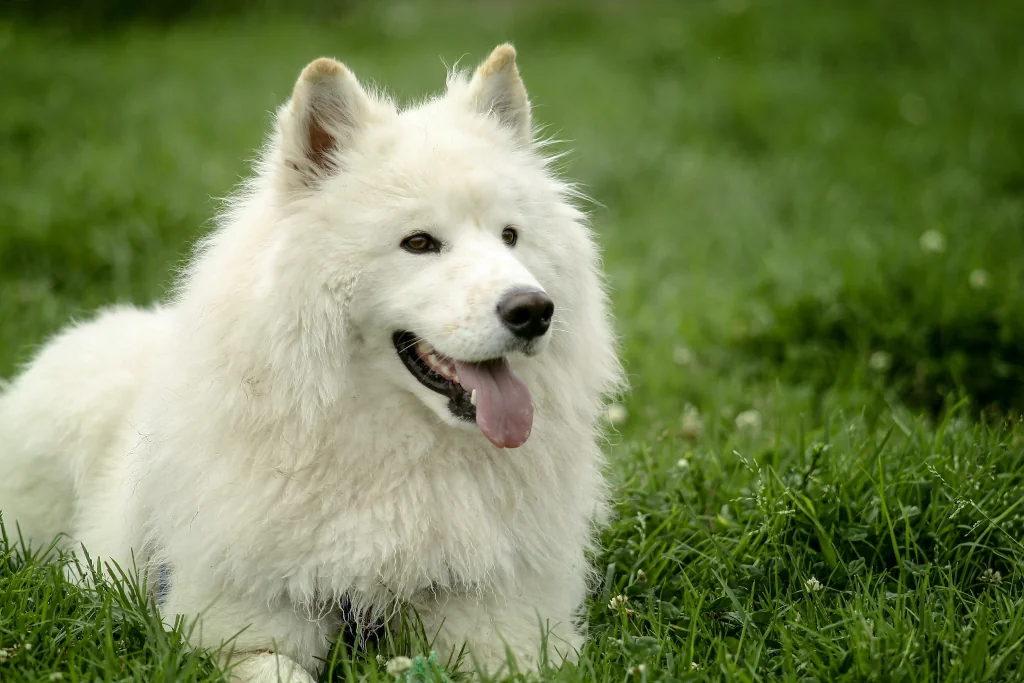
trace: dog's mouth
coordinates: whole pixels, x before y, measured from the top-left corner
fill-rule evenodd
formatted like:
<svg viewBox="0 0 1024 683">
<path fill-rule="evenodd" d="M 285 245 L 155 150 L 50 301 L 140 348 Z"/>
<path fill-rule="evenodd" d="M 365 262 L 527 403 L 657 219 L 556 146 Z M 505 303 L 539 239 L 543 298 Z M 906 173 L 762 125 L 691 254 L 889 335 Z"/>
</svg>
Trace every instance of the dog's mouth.
<svg viewBox="0 0 1024 683">
<path fill-rule="evenodd" d="M 399 357 L 408 370 L 423 386 L 448 398 L 448 409 L 456 418 L 477 424 L 484 436 L 499 448 L 513 448 L 521 446 L 531 434 L 533 416 L 533 403 L 529 390 L 520 378 L 514 373 L 505 356 L 478 362 L 461 361 L 445 356 L 411 332 L 400 331 L 393 334 L 393 342 Z"/>
</svg>

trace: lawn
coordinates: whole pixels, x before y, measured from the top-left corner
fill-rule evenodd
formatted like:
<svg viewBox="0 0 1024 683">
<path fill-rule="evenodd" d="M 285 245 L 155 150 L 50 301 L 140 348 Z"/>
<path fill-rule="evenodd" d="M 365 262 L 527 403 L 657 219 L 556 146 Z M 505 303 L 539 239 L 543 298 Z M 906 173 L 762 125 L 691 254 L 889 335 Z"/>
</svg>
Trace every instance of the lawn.
<svg viewBox="0 0 1024 683">
<path fill-rule="evenodd" d="M 447 63 L 473 64 L 499 41 L 514 40 L 538 120 L 573 150 L 565 167 L 596 201 L 590 208 L 602 245 L 632 390 L 608 410 L 615 427 L 607 446 L 617 511 L 596 561 L 605 579 L 588 604 L 591 638 L 578 666 L 543 672 L 548 681 L 945 681 L 1024 680 L 1024 314 L 1024 8 L 1017 2 L 816 3 L 809 0 L 722 0 L 718 2 L 594 3 L 357 4 L 342 13 L 193 19 L 92 29 L 0 19 L 0 373 L 9 377 L 41 341 L 68 321 L 115 301 L 149 302 L 164 296 L 190 248 L 241 176 L 302 65 L 328 53 L 409 101 L 441 87 Z M 181 629 L 166 634 L 130 582 L 85 591 L 66 585 L 58 568 L 25 557 L 7 540 L 0 544 L 0 681 L 209 681 L 216 669 L 182 647 Z M 323 679 L 389 680 L 383 660 L 421 653 L 422 644 L 386 640 L 379 655 L 336 648 Z"/>
</svg>

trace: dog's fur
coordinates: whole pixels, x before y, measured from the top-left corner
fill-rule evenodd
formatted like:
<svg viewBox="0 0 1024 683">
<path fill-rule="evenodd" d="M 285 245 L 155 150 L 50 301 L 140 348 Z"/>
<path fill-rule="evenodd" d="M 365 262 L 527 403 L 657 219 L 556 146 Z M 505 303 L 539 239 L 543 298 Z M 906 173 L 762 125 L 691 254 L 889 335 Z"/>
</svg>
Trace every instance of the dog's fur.
<svg viewBox="0 0 1024 683">
<path fill-rule="evenodd" d="M 443 95 L 400 113 L 383 95 L 367 93 L 348 69 L 332 59 L 319 59 L 303 70 L 255 175 L 197 251 L 170 304 L 149 309 L 115 307 L 54 337 L 0 398 L 0 505 L 6 523 L 38 546 L 67 531 L 69 548 L 84 546 L 92 557 L 171 573 L 161 613 L 200 618 L 195 645 L 214 646 L 233 636 L 237 679 L 310 681 L 340 624 L 340 603 L 350 601 L 357 613 L 387 617 L 414 610 L 441 655 L 467 647 L 478 664 L 493 672 L 506 661 L 506 645 L 521 667 L 573 656 L 583 637 L 579 616 L 588 574 L 587 553 L 605 506 L 598 421 L 603 397 L 621 385 L 596 247 L 570 186 L 557 178 L 532 131 L 529 103 L 510 46 L 502 45 L 468 79 L 454 73 Z M 417 382 L 399 359 L 390 335 L 398 329 L 414 331 L 449 356 L 473 362 L 506 354 L 533 394 L 533 432 L 518 450 L 497 448 L 472 424 L 454 419 L 442 397 Z M 551 329 L 533 344 L 517 347 L 494 313 L 499 295 L 518 285 L 544 289 L 556 305 Z M 399 247 L 404 237 L 427 230 L 445 245 L 439 254 L 411 254 Z M 506 225 L 520 230 L 512 248 L 501 241 Z"/>
</svg>

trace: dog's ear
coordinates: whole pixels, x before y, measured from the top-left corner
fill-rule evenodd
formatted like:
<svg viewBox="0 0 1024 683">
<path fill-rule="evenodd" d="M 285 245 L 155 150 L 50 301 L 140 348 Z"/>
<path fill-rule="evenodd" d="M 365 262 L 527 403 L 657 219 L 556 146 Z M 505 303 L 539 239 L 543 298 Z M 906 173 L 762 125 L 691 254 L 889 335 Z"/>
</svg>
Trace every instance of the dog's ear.
<svg viewBox="0 0 1024 683">
<path fill-rule="evenodd" d="M 304 184 L 328 174 L 336 167 L 339 152 L 348 147 L 373 114 L 374 104 L 350 70 L 334 59 L 320 58 L 307 65 L 296 82 L 291 99 L 282 110 L 279 121 L 284 161 L 290 171 L 298 174 Z"/>
<path fill-rule="evenodd" d="M 520 140 L 527 142 L 532 138 L 530 105 L 525 87 L 520 77 L 516 64 L 516 51 L 512 45 L 506 43 L 495 48 L 487 59 L 477 68 L 469 85 L 470 104 L 482 113 L 495 115 L 503 125 L 512 130 Z"/>
</svg>

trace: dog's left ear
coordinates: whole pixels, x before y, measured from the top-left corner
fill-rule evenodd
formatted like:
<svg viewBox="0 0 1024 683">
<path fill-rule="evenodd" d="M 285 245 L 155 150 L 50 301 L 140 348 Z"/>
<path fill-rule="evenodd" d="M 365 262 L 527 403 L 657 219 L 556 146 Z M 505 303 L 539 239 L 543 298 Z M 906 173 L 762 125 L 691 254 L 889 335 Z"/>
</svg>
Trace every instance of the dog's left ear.
<svg viewBox="0 0 1024 683">
<path fill-rule="evenodd" d="M 516 64 L 516 51 L 512 45 L 506 43 L 495 48 L 490 55 L 477 69 L 469 85 L 470 104 L 482 113 L 496 116 L 500 122 L 514 132 L 521 141 L 528 142 L 532 139 L 530 105 L 525 87 L 520 77 Z"/>
<path fill-rule="evenodd" d="M 291 99 L 281 111 L 279 122 L 284 160 L 289 172 L 296 174 L 304 185 L 331 172 L 335 168 L 339 154 L 352 143 L 374 113 L 374 104 L 349 69 L 334 59 L 320 58 L 307 65 L 296 82 Z"/>
</svg>

